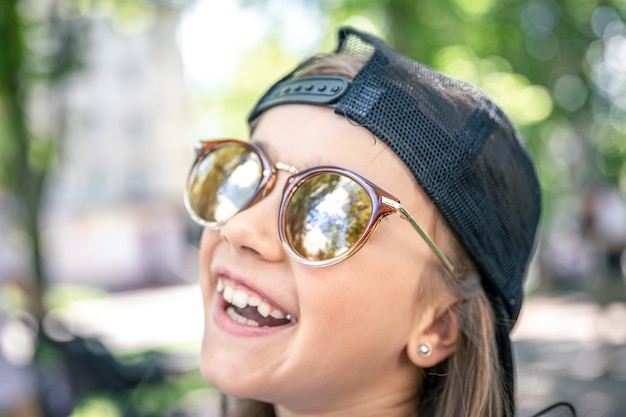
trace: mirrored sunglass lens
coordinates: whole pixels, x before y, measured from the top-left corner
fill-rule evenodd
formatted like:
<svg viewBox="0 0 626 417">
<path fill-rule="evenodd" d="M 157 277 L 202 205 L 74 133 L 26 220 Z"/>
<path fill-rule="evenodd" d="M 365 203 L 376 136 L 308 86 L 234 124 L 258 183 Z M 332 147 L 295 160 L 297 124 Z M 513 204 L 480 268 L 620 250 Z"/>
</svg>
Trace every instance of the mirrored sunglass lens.
<svg viewBox="0 0 626 417">
<path fill-rule="evenodd" d="M 333 259 L 346 253 L 359 239 L 366 231 L 372 211 L 372 206 L 370 198 L 366 190 L 353 180 L 340 174 L 319 174 L 304 181 L 293 194 L 286 209 L 286 238 L 293 250 L 305 258 L 312 261 L 321 261 Z"/>
<path fill-rule="evenodd" d="M 254 194 L 262 179 L 262 164 L 258 155 L 244 146 L 230 144 L 217 147 L 200 158 L 192 169 L 188 185 L 188 203 L 192 211 L 201 219 L 209 223 L 221 223 L 229 219 L 246 205 Z"/>
</svg>

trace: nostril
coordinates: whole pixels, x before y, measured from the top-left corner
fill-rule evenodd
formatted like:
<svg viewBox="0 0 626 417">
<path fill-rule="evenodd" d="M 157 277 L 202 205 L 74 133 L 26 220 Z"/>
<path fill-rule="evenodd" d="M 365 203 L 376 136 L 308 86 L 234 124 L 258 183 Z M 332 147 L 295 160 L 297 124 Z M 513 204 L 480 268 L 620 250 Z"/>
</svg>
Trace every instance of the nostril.
<svg viewBox="0 0 626 417">
<path fill-rule="evenodd" d="M 250 247 L 244 246 L 242 246 L 241 249 L 242 250 L 250 253 L 254 255 L 260 255 L 262 254 L 258 251 Z"/>
</svg>

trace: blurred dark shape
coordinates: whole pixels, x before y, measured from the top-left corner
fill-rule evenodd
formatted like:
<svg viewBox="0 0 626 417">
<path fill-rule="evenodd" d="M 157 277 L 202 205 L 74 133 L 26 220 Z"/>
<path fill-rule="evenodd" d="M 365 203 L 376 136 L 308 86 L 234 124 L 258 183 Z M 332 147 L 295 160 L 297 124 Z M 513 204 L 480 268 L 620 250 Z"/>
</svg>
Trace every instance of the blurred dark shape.
<svg viewBox="0 0 626 417">
<path fill-rule="evenodd" d="M 56 358 L 57 361 L 47 361 L 48 366 L 40 366 L 41 394 L 45 417 L 65 417 L 71 414 L 78 399 L 83 396 L 98 394 L 127 394 L 141 385 L 158 384 L 165 382 L 165 372 L 161 363 L 162 355 L 154 352 L 147 352 L 138 362 L 125 362 L 117 358 L 98 338 L 84 337 L 73 333 L 66 328 L 62 332 L 64 337 L 54 337 L 61 333 L 62 323 L 54 322 L 55 334 L 48 334 L 45 324 L 39 334 L 39 355 Z M 124 417 L 136 416 L 132 409 L 124 409 Z"/>
<path fill-rule="evenodd" d="M 575 417 L 577 416 L 575 408 L 569 403 L 565 402 L 560 402 L 552 405 L 542 410 L 538 413 L 532 417 Z"/>
<path fill-rule="evenodd" d="M 626 299 L 626 282 L 622 265 L 622 260 L 626 251 L 626 198 L 618 188 L 604 185 L 595 185 L 590 188 L 584 197 L 582 218 L 581 222 L 582 230 L 582 236 L 593 249 L 599 258 L 600 264 L 599 273 L 594 277 L 599 280 L 596 286 L 595 297 L 602 305 L 616 300 L 622 301 Z"/>
<path fill-rule="evenodd" d="M 603 252 L 606 258 L 607 265 L 610 271 L 621 273 L 620 260 L 622 254 L 626 248 L 626 200 L 617 188 L 603 186 L 593 186 L 587 193 L 584 200 L 583 223 L 582 235 L 599 250 Z"/>
<path fill-rule="evenodd" d="M 543 240 L 543 246 L 540 253 L 542 270 L 542 290 L 555 290 L 559 292 L 580 291 L 586 293 L 603 306 L 613 302 L 626 300 L 626 197 L 618 187 L 603 183 L 598 183 L 590 186 L 574 199 L 567 200 L 559 206 L 560 216 L 551 220 Z"/>
</svg>

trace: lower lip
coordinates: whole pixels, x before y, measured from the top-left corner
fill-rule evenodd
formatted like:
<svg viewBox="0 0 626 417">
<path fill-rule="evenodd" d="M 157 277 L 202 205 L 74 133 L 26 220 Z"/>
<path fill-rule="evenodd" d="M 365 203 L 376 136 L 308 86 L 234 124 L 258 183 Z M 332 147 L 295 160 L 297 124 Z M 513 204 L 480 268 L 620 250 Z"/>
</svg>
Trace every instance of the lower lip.
<svg viewBox="0 0 626 417">
<path fill-rule="evenodd" d="M 216 294 L 216 301 L 213 305 L 213 319 L 217 327 L 229 334 L 240 337 L 254 337 L 269 336 L 289 328 L 292 327 L 292 324 L 272 327 L 254 327 L 241 324 L 232 320 L 226 313 L 226 309 L 228 305 L 219 294 Z"/>
</svg>

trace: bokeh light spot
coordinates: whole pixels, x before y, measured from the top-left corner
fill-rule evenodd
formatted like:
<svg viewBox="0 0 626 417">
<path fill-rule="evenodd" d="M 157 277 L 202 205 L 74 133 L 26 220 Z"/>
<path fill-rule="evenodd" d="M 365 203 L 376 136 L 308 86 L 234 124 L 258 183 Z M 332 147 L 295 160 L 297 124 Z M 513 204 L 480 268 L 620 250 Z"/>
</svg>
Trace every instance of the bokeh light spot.
<svg viewBox="0 0 626 417">
<path fill-rule="evenodd" d="M 495 2 L 494 0 L 454 0 L 454 2 L 459 9 L 465 14 L 472 17 L 477 17 L 485 15 L 491 11 L 494 6 Z"/>
<path fill-rule="evenodd" d="M 560 77 L 556 82 L 554 86 L 554 96 L 560 106 L 570 111 L 575 111 L 584 105 L 588 97 L 588 89 L 584 82 L 576 75 L 569 74 Z"/>
</svg>

